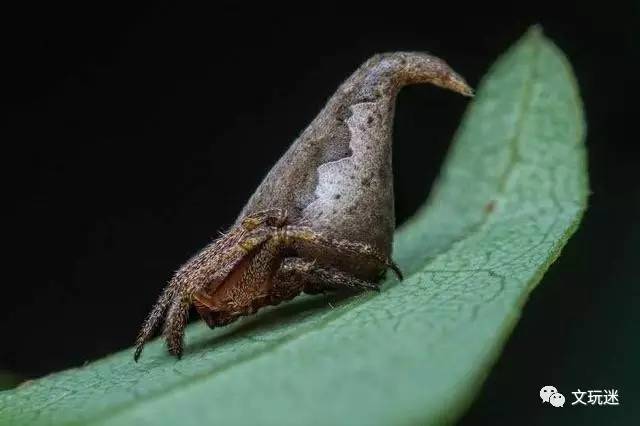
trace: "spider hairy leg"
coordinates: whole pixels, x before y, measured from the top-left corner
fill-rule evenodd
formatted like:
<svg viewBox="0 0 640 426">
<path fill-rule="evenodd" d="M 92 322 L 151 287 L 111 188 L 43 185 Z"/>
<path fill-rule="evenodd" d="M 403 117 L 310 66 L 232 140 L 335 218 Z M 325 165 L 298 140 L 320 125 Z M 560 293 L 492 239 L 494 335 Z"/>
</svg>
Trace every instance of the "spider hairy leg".
<svg viewBox="0 0 640 426">
<path fill-rule="evenodd" d="M 145 343 L 150 339 L 172 301 L 174 296 L 174 292 L 175 286 L 170 283 L 164 290 L 158 300 L 153 307 L 152 310 L 146 319 L 137 337 L 135 345 L 134 360 L 137 362 L 142 352 Z"/>
<path fill-rule="evenodd" d="M 324 250 L 338 254 L 351 254 L 370 259 L 387 268 L 389 268 L 397 275 L 398 279 L 402 280 L 403 276 L 399 268 L 389 257 L 382 254 L 372 246 L 364 243 L 342 239 L 334 239 L 329 237 L 306 226 L 287 226 L 278 231 L 284 233 L 285 238 L 293 245 L 298 244 L 320 247 Z"/>
<path fill-rule="evenodd" d="M 379 287 L 377 283 L 365 281 L 335 268 L 327 267 L 322 267 L 314 261 L 309 261 L 299 258 L 286 258 L 282 263 L 277 273 L 277 277 L 283 288 L 289 287 L 288 283 L 303 283 L 302 290 L 309 294 L 315 294 L 343 288 L 349 289 L 379 291 Z"/>
<path fill-rule="evenodd" d="M 207 286 L 211 286 L 223 281 L 241 259 L 261 245 L 273 233 L 276 228 L 285 225 L 287 218 L 287 212 L 282 209 L 269 209 L 248 215 L 241 221 L 240 226 L 236 226 L 206 247 L 186 263 L 177 271 L 163 291 L 144 323 L 137 337 L 135 347 L 134 360 L 138 361 L 145 344 L 150 340 L 166 311 L 165 336 L 169 330 L 168 340 L 170 350 L 176 353 L 181 352 L 181 343 L 182 339 L 180 329 L 185 327 L 188 317 L 188 310 L 193 299 L 193 294 Z"/>
</svg>

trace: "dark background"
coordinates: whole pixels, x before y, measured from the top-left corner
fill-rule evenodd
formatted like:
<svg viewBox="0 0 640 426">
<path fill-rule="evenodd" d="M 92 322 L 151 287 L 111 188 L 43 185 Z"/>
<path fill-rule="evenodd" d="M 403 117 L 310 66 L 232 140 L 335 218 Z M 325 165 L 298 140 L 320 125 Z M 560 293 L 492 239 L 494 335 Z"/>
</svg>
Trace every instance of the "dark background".
<svg viewBox="0 0 640 426">
<path fill-rule="evenodd" d="M 305 10 L 236 7 L 123 9 L 38 7 L 3 11 L 0 39 L 2 75 L 0 80 L 3 202 L 2 241 L 5 250 L 0 299 L 0 368 L 28 379 L 80 364 L 130 346 L 146 313 L 174 269 L 230 223 L 268 169 L 319 110 L 340 82 L 372 53 L 391 50 L 426 50 L 443 57 L 474 86 L 499 54 L 536 22 L 566 52 L 574 67 L 585 102 L 592 195 L 583 225 L 533 294 L 502 355 L 463 422 L 619 424 L 630 420 L 639 396 L 639 370 L 637 262 L 640 246 L 637 114 L 640 32 L 639 8 L 630 3 L 552 4 L 467 10 L 455 3 L 418 9 L 392 2 L 382 8 L 371 4 L 358 11 L 327 3 L 309 4 Z M 427 86 L 406 88 L 398 98 L 394 154 L 398 223 L 408 218 L 425 199 L 468 101 L 461 97 Z M 537 393 L 546 383 L 556 385 L 571 402 L 572 389 L 619 389 L 622 406 L 556 410 L 541 406 Z"/>
</svg>

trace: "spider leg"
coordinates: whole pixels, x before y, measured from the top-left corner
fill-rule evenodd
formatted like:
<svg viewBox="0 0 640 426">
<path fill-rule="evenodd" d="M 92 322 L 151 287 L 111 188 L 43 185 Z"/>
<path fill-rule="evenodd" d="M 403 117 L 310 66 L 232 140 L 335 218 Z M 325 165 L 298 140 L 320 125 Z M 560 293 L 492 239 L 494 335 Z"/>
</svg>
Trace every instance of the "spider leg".
<svg viewBox="0 0 640 426">
<path fill-rule="evenodd" d="M 254 301 L 242 300 L 238 297 L 233 297 L 243 306 L 251 306 L 247 313 L 251 313 L 264 304 L 272 304 L 291 299 L 303 291 L 311 293 L 316 289 L 315 293 L 343 288 L 379 291 L 377 283 L 365 281 L 331 266 L 321 266 L 315 262 L 296 257 L 283 257 L 290 251 L 295 251 L 296 243 L 302 242 L 322 245 L 324 249 L 353 252 L 375 259 L 385 266 L 391 263 L 369 246 L 344 240 L 331 240 L 307 227 L 293 226 L 286 226 L 282 228 L 270 228 L 270 236 L 251 261 L 244 273 L 238 288 L 245 297 Z"/>
<path fill-rule="evenodd" d="M 370 259 L 385 267 L 392 269 L 400 281 L 403 277 L 399 267 L 389 257 L 382 254 L 372 246 L 364 243 L 342 239 L 334 239 L 305 226 L 297 226 L 291 225 L 283 228 L 279 232 L 284 233 L 286 238 L 294 245 L 305 245 L 320 246 L 325 250 L 334 252 L 337 254 L 353 254 Z"/>
<path fill-rule="evenodd" d="M 183 351 L 184 331 L 188 321 L 189 309 L 197 293 L 208 288 L 214 288 L 228 277 L 240 261 L 263 245 L 269 246 L 269 238 L 276 232 L 274 227 L 259 227 L 238 239 L 236 244 L 233 248 L 229 248 L 230 253 L 219 253 L 224 258 L 207 266 L 205 273 L 201 270 L 195 271 L 191 275 L 194 279 L 185 281 L 183 285 L 176 291 L 166 316 L 163 334 L 165 338 L 169 353 L 180 358 Z M 259 254 L 265 252 L 264 248 L 260 249 L 243 275 L 243 280 L 249 280 L 259 282 L 264 279 L 264 273 L 267 269 L 265 261 Z"/>
<path fill-rule="evenodd" d="M 263 306 L 269 304 L 274 275 L 282 260 L 282 250 L 286 248 L 276 229 L 272 228 L 263 230 L 268 235 L 261 246 L 256 248 L 253 242 L 253 237 L 241 242 L 254 248 L 253 252 L 244 258 L 241 265 L 226 276 L 224 283 L 214 289 L 207 288 L 203 291 L 195 292 L 192 298 L 198 312 L 210 328 L 218 327 L 229 324 L 242 316 L 251 314 Z M 165 336 L 169 350 L 173 354 L 179 354 L 180 331 L 181 327 L 180 302 L 175 302 L 175 309 L 170 309 L 165 327 Z M 187 304 L 183 309 L 189 308 Z"/>
<path fill-rule="evenodd" d="M 143 324 L 136 340 L 134 356 L 134 361 L 138 360 L 143 350 L 144 345 L 149 341 L 164 315 L 168 311 L 165 326 L 165 333 L 170 351 L 176 353 L 181 352 L 183 331 L 186 324 L 189 306 L 195 293 L 208 286 L 215 285 L 223 281 L 244 256 L 257 248 L 270 236 L 274 228 L 263 224 L 272 223 L 277 226 L 281 226 L 286 217 L 286 211 L 274 209 L 248 216 L 240 226 L 235 227 L 221 237 L 206 247 L 179 269 L 165 288 Z"/>
<path fill-rule="evenodd" d="M 295 258 L 293 257 L 284 259 L 276 275 L 278 283 L 278 287 L 286 288 L 291 287 L 297 290 L 298 294 L 302 290 L 308 294 L 316 294 L 328 291 L 343 289 L 380 291 L 377 283 L 365 281 L 335 268 L 318 265 L 315 261 L 308 261 L 301 258 Z"/>
<path fill-rule="evenodd" d="M 147 341 L 151 339 L 152 335 L 162 319 L 165 312 L 173 300 L 176 287 L 176 285 L 173 281 L 168 284 L 163 291 L 147 317 L 136 339 L 135 347 L 134 360 L 137 362 Z"/>
<path fill-rule="evenodd" d="M 170 306 L 165 323 L 164 334 L 166 340 L 167 348 L 170 354 L 179 358 L 182 356 L 183 348 L 184 330 L 188 320 L 189 309 L 191 304 L 191 301 L 186 291 L 181 294 L 176 296 Z"/>
<path fill-rule="evenodd" d="M 376 283 L 363 280 L 337 268 L 326 265 L 318 265 L 315 260 L 308 261 L 298 257 L 288 257 L 282 260 L 283 256 L 287 251 L 295 250 L 297 243 L 319 245 L 327 250 L 340 252 L 348 252 L 369 258 L 393 270 L 402 279 L 401 272 L 392 260 L 382 255 L 372 246 L 358 242 L 332 239 L 305 226 L 288 225 L 281 228 L 271 228 L 270 232 L 271 236 L 256 255 L 243 275 L 242 282 L 257 285 L 272 278 L 274 288 L 269 289 L 272 299 L 280 297 L 284 300 L 291 298 L 298 294 L 303 290 L 348 288 L 355 289 L 380 291 Z M 292 278 L 301 279 L 303 283 L 302 289 Z"/>
</svg>

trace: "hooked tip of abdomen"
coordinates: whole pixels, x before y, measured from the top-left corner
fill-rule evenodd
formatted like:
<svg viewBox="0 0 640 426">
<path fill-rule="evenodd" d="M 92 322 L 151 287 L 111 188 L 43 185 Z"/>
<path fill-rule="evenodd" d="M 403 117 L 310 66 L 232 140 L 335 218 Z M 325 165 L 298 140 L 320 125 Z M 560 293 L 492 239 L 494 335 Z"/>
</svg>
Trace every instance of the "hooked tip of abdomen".
<svg viewBox="0 0 640 426">
<path fill-rule="evenodd" d="M 475 95 L 474 89 L 470 87 L 463 77 L 451 70 L 452 74 L 449 81 L 446 85 L 440 86 L 469 97 L 474 97 Z"/>
<path fill-rule="evenodd" d="M 457 73 L 442 59 L 424 52 L 390 52 L 375 55 L 367 61 L 363 67 L 376 76 L 385 75 L 391 78 L 397 88 L 411 84 L 429 83 L 470 97 L 474 96 L 474 92 L 462 76 Z"/>
</svg>

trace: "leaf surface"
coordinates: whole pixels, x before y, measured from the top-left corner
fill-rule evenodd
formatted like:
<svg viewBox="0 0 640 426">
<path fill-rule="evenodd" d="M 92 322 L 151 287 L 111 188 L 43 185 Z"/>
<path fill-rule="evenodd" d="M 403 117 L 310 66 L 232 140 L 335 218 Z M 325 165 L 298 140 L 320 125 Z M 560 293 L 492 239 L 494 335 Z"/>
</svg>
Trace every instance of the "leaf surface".
<svg viewBox="0 0 640 426">
<path fill-rule="evenodd" d="M 428 424 L 454 421 L 463 413 L 484 380 L 518 318 L 527 297 L 578 225 L 586 205 L 587 183 L 582 106 L 571 70 L 563 54 L 534 27 L 493 66 L 481 85 L 460 128 L 437 183 L 427 204 L 396 233 L 394 256 L 407 276 L 401 284 L 390 278 L 380 294 L 365 294 L 345 299 L 330 297 L 305 297 L 212 332 L 200 322 L 188 328 L 185 358 L 178 362 L 168 356 L 158 340 L 148 346 L 139 364 L 134 363 L 130 349 L 79 368 L 57 373 L 0 393 L 0 424 L 23 425 L 55 424 L 156 425 L 250 424 Z"/>
</svg>

